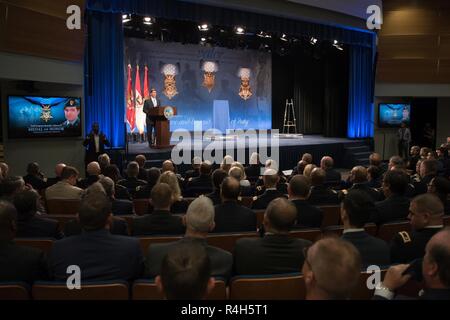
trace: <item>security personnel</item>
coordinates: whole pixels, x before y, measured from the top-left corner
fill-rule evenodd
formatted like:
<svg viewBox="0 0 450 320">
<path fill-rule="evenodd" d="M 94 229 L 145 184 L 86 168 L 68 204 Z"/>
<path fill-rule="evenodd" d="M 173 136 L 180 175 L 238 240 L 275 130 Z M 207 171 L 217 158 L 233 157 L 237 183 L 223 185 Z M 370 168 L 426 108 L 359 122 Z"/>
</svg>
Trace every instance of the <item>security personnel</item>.
<svg viewBox="0 0 450 320">
<path fill-rule="evenodd" d="M 270 202 L 276 198 L 281 197 L 286 197 L 285 194 L 277 190 L 277 184 L 280 178 L 279 177 L 276 170 L 272 169 L 267 169 L 264 174 L 263 178 L 265 190 L 263 194 L 253 197 L 252 209 L 264 209 L 268 206 Z"/>
<path fill-rule="evenodd" d="M 444 208 L 442 202 L 434 195 L 429 193 L 418 196 L 411 201 L 408 218 L 409 218 L 413 232 L 401 231 L 395 235 L 391 242 L 391 263 L 408 263 L 424 256 L 426 245 L 431 238 L 443 228 L 443 220 Z"/>
</svg>

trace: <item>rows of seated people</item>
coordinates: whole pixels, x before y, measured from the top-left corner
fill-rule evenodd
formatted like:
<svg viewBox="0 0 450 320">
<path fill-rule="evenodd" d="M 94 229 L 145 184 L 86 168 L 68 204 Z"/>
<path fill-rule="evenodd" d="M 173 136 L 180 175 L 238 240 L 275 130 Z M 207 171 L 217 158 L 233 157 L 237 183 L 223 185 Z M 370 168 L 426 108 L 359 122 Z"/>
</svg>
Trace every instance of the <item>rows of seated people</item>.
<svg viewBox="0 0 450 320">
<path fill-rule="evenodd" d="M 342 239 L 356 250 L 360 266 L 376 265 L 385 266 L 395 263 L 407 263 L 424 257 L 430 239 L 437 236 L 443 225 L 443 215 L 448 212 L 448 176 L 442 175 L 448 164 L 442 161 L 444 170 L 439 170 L 438 159 L 430 158 L 429 153 L 416 160 L 416 170 L 410 169 L 414 154 L 412 149 L 412 157 L 407 161 L 393 156 L 385 169 L 378 154 L 371 154 L 369 168 L 354 167 L 346 181 L 342 181 L 340 173 L 333 169 L 333 158 L 322 157 L 320 167 L 313 166 L 311 155 L 305 154 L 289 178 L 276 171 L 276 163 L 270 159 L 263 167 L 255 155 L 251 165 L 245 168 L 226 155 L 220 168 L 211 173 L 211 164 L 194 158 L 194 167 L 183 176 L 178 175 L 172 161 L 165 161 L 161 169 L 144 169 L 145 157 L 139 156 L 127 166 L 126 179 L 121 179 L 117 166 L 110 164 L 107 156 L 102 155 L 98 162 L 92 162 L 87 167 L 87 177 L 79 181 L 77 169 L 61 164 L 56 165 L 56 179 L 43 179 L 37 163 L 29 164 L 25 178 L 9 176 L 7 164 L 1 163 L 1 221 L 2 236 L 0 281 L 11 280 L 22 280 L 30 282 L 40 279 L 66 280 L 67 265 L 81 266 L 83 280 L 136 279 L 140 277 L 156 277 L 161 271 L 161 263 L 168 253 L 184 242 L 196 242 L 204 246 L 211 261 L 211 275 L 228 279 L 233 275 L 246 275 L 281 274 L 300 271 L 305 268 L 306 249 L 312 244 L 307 240 L 291 238 L 290 229 L 321 227 L 323 215 L 319 205 L 341 204 L 341 218 L 344 228 Z M 115 230 L 113 215 L 133 213 L 133 198 L 152 199 L 148 214 L 134 219 L 132 223 L 132 235 L 185 235 L 182 240 L 171 244 L 152 245 L 143 257 L 137 238 L 117 235 L 120 231 Z M 256 231 L 257 225 L 254 211 L 238 203 L 239 196 L 254 196 L 251 207 L 255 209 L 265 209 L 263 224 L 259 230 L 261 237 L 237 240 L 233 254 L 208 245 L 205 240 L 209 232 L 233 232 Z M 66 224 L 63 233 L 50 215 L 45 216 L 45 202 L 54 199 L 81 201 L 77 219 Z M 363 226 L 370 221 L 380 225 L 408 218 L 413 232 L 400 231 L 389 244 L 366 233 Z M 11 241 L 16 237 L 34 237 L 64 238 L 55 242 L 48 257 L 41 252 L 16 245 Z M 182 195 L 195 196 L 204 193 L 189 205 Z M 44 196 L 44 203 L 40 198 L 39 193 Z M 175 213 L 187 213 L 181 217 Z"/>
</svg>

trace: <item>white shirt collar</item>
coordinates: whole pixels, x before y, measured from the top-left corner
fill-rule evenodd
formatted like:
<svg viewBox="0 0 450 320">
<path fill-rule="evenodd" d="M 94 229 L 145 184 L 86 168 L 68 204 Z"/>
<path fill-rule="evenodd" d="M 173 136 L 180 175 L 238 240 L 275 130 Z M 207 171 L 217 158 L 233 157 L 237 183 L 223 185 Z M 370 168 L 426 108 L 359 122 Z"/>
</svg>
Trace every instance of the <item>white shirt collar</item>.
<svg viewBox="0 0 450 320">
<path fill-rule="evenodd" d="M 349 229 L 344 229 L 343 234 L 350 233 L 363 232 L 366 230 L 363 228 L 351 228 Z"/>
</svg>

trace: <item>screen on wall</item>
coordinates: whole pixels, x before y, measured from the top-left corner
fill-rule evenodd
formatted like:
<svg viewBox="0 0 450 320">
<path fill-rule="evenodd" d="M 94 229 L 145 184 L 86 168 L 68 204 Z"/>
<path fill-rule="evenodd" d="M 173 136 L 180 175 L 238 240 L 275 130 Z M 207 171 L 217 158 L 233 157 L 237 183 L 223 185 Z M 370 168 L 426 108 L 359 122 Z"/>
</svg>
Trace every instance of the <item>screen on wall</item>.
<svg viewBox="0 0 450 320">
<path fill-rule="evenodd" d="M 29 138 L 38 137 L 42 138 L 49 137 L 76 137 L 81 136 L 82 131 L 81 122 L 81 99 L 76 97 L 51 97 L 29 96 L 8 96 L 8 138 Z"/>
<path fill-rule="evenodd" d="M 402 122 L 410 123 L 411 105 L 409 104 L 385 104 L 381 103 L 383 104 L 379 104 L 379 127 L 400 127 Z"/>
</svg>

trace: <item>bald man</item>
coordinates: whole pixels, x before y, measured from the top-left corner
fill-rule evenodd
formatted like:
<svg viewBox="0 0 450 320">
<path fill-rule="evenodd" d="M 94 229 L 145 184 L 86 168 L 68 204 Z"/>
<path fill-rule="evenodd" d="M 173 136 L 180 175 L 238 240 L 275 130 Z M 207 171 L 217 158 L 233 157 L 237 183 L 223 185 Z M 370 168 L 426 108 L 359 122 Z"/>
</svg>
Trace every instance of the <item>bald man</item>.
<svg viewBox="0 0 450 320">
<path fill-rule="evenodd" d="M 361 267 L 361 260 L 360 255 L 356 248 L 349 242 L 338 238 L 325 238 L 314 243 L 308 250 L 304 252 L 305 264 L 304 262 L 302 270 L 306 287 L 306 300 L 342 300 L 350 297 L 357 284 L 360 277 Z"/>
<path fill-rule="evenodd" d="M 381 194 L 375 189 L 369 186 L 368 181 L 368 173 L 366 168 L 362 166 L 355 166 L 351 171 L 350 176 L 350 180 L 351 180 L 353 184 L 349 191 L 352 190 L 359 190 L 367 194 L 372 200 L 373 201 L 379 201 L 381 197 Z"/>
<path fill-rule="evenodd" d="M 47 179 L 47 187 L 49 187 L 55 184 L 61 180 L 61 175 L 64 168 L 65 166 L 66 168 L 66 164 L 62 163 L 58 163 L 55 167 L 55 177 Z"/>
<path fill-rule="evenodd" d="M 79 181 L 77 186 L 83 189 L 86 189 L 100 179 L 101 169 L 99 163 L 95 161 L 88 163 L 86 170 L 87 174 L 86 178 Z"/>
<path fill-rule="evenodd" d="M 264 193 L 260 195 L 253 198 L 252 209 L 258 210 L 259 209 L 265 209 L 273 199 L 280 197 L 287 197 L 276 188 L 280 178 L 276 170 L 272 169 L 267 169 L 264 173 L 263 179 L 264 183 L 264 189 L 265 189 Z"/>
</svg>

